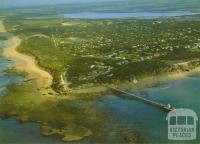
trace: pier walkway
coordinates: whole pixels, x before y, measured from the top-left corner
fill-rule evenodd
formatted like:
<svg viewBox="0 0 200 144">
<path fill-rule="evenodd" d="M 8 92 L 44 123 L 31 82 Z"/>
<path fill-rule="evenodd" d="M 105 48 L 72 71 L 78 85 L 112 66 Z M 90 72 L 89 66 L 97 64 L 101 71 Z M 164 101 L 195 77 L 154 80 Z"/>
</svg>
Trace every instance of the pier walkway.
<svg viewBox="0 0 200 144">
<path fill-rule="evenodd" d="M 130 92 L 129 92 L 116 88 L 108 87 L 115 92 L 119 93 L 118 97 L 124 98 L 132 100 L 137 100 L 146 104 L 148 104 L 155 107 L 167 112 L 171 111 L 175 108 L 172 108 L 169 104 L 168 106 L 154 101 L 144 98 L 140 96 L 138 96 Z M 124 94 L 122 95 L 119 94 Z"/>
</svg>

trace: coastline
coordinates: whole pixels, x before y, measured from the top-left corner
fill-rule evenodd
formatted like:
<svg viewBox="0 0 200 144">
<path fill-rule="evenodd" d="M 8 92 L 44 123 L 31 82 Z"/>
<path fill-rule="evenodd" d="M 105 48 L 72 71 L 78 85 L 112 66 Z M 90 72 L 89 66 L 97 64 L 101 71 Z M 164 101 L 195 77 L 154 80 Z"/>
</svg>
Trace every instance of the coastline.
<svg viewBox="0 0 200 144">
<path fill-rule="evenodd" d="M 52 77 L 49 73 L 43 70 L 38 67 L 35 60 L 31 57 L 30 56 L 19 53 L 16 49 L 20 44 L 21 43 L 21 39 L 17 38 L 19 37 L 14 36 L 8 40 L 8 47 L 4 49 L 3 55 L 7 57 L 13 61 L 13 65 L 16 69 L 20 71 L 25 72 L 28 74 L 28 78 L 32 79 L 36 79 L 36 80 L 39 85 L 43 85 L 43 87 L 50 87 L 52 83 L 53 78 Z"/>
<path fill-rule="evenodd" d="M 152 87 L 160 85 L 167 83 L 171 81 L 180 80 L 184 79 L 190 75 L 191 75 L 195 74 L 200 73 L 200 67 L 197 67 L 193 69 L 188 72 L 184 71 L 182 71 L 176 72 L 178 71 L 173 72 L 165 73 L 155 76 L 151 76 L 145 77 L 141 79 L 138 80 L 138 84 L 134 84 L 133 82 L 125 82 L 118 85 L 121 88 L 128 89 L 134 91 L 140 90 L 144 88 Z"/>
<path fill-rule="evenodd" d="M 43 94 L 46 95 L 49 93 L 55 93 L 51 88 L 52 83 L 53 81 L 53 77 L 46 71 L 45 71 L 37 65 L 37 63 L 34 58 L 31 58 L 33 57 L 21 53 L 17 51 L 17 47 L 20 46 L 21 42 L 21 40 L 20 38 L 16 36 L 12 36 L 12 37 L 8 39 L 8 46 L 4 49 L 3 54 L 6 57 L 10 59 L 13 63 L 13 67 L 21 72 L 25 72 L 28 79 L 29 80 L 35 80 L 38 85 L 39 89 L 41 89 Z M 2 21 L 0 21 L 0 32 L 7 32 L 4 26 Z"/>
<path fill-rule="evenodd" d="M 85 88 L 74 90 L 74 93 L 78 94 L 83 93 L 99 93 L 107 91 L 109 88 L 106 87 L 112 87 L 116 88 L 127 89 L 134 92 L 135 91 L 142 90 L 140 89 L 151 87 L 158 86 L 167 83 L 171 81 L 180 80 L 184 79 L 190 75 L 191 75 L 195 74 L 200 73 L 200 67 L 197 67 L 189 71 L 178 71 L 165 73 L 154 76 L 149 76 L 139 79 L 137 84 L 132 83 L 134 82 L 127 81 L 120 83 L 110 84 L 106 84 L 102 86 L 87 87 Z"/>
<path fill-rule="evenodd" d="M 42 91 L 46 96 L 49 93 L 55 94 L 55 92 L 51 87 L 51 86 L 53 82 L 53 78 L 49 73 L 38 66 L 37 63 L 33 57 L 23 54 L 17 51 L 17 47 L 21 44 L 21 39 L 16 36 L 12 36 L 8 41 L 9 46 L 4 50 L 3 54 L 7 57 L 13 61 L 13 66 L 19 71 L 27 73 L 27 77 L 32 80 L 32 79 L 36 80 L 37 83 L 39 87 L 39 89 L 43 89 Z M 123 89 L 127 89 L 135 91 L 146 87 L 152 87 L 152 86 L 161 84 L 173 80 L 178 80 L 186 78 L 189 75 L 200 72 L 200 67 L 198 67 L 193 69 L 188 72 L 182 71 L 178 71 L 160 74 L 155 76 L 149 76 L 139 79 L 137 84 L 132 83 L 134 82 L 127 81 L 119 83 L 111 84 L 106 84 L 87 87 L 89 86 L 72 89 L 71 89 L 67 96 L 61 97 L 64 98 L 70 98 L 74 99 L 73 94 L 87 94 L 99 93 L 108 91 L 108 90 L 107 86 L 112 87 L 118 87 Z M 0 32 L 6 32 L 6 30 L 4 26 L 2 21 L 0 19 Z M 69 97 L 70 93 L 72 95 Z"/>
</svg>

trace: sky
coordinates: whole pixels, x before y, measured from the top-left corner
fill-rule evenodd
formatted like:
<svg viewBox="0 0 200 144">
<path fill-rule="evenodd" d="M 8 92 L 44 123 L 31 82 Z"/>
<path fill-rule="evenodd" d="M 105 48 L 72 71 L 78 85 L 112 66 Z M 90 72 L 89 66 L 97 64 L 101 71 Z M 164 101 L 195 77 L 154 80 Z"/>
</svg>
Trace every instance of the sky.
<svg viewBox="0 0 200 144">
<path fill-rule="evenodd" d="M 0 7 L 6 8 L 7 7 L 13 7 L 28 6 L 42 5 L 57 4 L 78 3 L 94 2 L 112 1 L 123 1 L 121 0 L 0 0 Z"/>
</svg>

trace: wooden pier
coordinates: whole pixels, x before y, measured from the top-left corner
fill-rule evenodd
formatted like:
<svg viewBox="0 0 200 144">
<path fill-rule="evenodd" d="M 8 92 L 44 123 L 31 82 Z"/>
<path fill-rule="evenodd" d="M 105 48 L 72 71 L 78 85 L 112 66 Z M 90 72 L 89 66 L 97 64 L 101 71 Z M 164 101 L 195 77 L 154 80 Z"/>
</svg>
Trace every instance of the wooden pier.
<svg viewBox="0 0 200 144">
<path fill-rule="evenodd" d="M 150 100 L 147 99 L 140 96 L 138 96 L 134 94 L 120 89 L 109 87 L 110 89 L 120 94 L 116 96 L 118 96 L 119 97 L 132 100 L 137 100 L 146 104 L 148 104 L 155 107 L 167 112 L 172 111 L 174 108 L 168 106 L 163 104 L 161 104 L 157 102 Z"/>
</svg>

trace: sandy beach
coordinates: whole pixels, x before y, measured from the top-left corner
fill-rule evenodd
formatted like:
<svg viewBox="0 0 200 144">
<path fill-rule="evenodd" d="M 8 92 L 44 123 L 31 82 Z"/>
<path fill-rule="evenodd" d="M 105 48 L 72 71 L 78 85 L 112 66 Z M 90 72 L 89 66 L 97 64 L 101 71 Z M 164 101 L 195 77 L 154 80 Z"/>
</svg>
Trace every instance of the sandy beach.
<svg viewBox="0 0 200 144">
<path fill-rule="evenodd" d="M 162 84 L 167 83 L 174 80 L 181 80 L 186 78 L 190 75 L 191 75 L 195 74 L 200 73 L 200 67 L 196 67 L 198 68 L 195 68 L 188 72 L 182 72 L 184 71 L 178 72 L 165 73 L 160 75 L 155 76 L 151 76 L 145 77 L 141 79 L 139 79 L 137 84 L 135 84 L 132 82 L 127 82 L 129 81 L 122 83 L 116 86 L 118 87 L 119 87 L 123 89 L 127 89 L 135 91 L 148 87 L 150 87 L 157 86 Z M 113 85 L 114 88 L 116 85 Z"/>
<path fill-rule="evenodd" d="M 36 79 L 40 86 L 46 87 L 50 87 L 52 83 L 52 79 L 53 79 L 51 75 L 47 72 L 43 70 L 38 67 L 35 61 L 32 57 L 22 54 L 16 51 L 16 48 L 20 45 L 21 41 L 18 37 L 13 37 L 9 39 L 9 44 L 8 48 L 5 49 L 4 54 L 7 57 L 13 61 L 13 64 L 16 69 L 21 71 L 24 72 L 28 73 L 28 77 L 31 79 Z"/>
<path fill-rule="evenodd" d="M 31 57 L 27 55 L 20 53 L 16 50 L 19 45 L 20 45 L 21 41 L 21 39 L 15 36 L 12 36 L 8 41 L 8 47 L 4 50 L 3 54 L 11 60 L 13 61 L 13 66 L 18 70 L 22 72 L 23 72 L 27 73 L 28 79 L 35 79 L 38 84 L 40 87 L 41 88 L 50 88 L 52 84 L 53 79 L 51 75 L 47 72 L 43 70 L 39 67 L 37 65 L 36 61 Z M 1 20 L 0 22 L 0 32 L 6 32 L 6 31 L 2 22 Z"/>
</svg>

